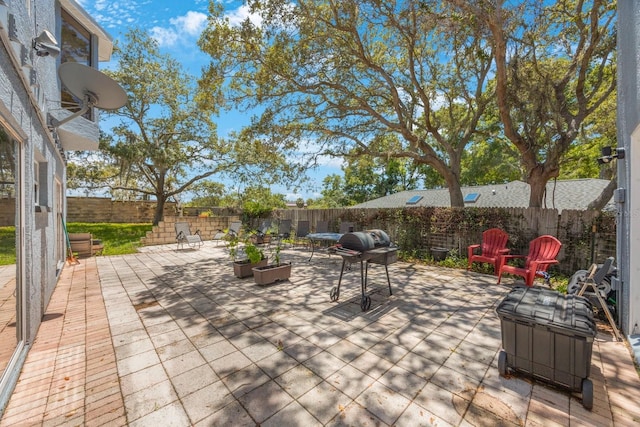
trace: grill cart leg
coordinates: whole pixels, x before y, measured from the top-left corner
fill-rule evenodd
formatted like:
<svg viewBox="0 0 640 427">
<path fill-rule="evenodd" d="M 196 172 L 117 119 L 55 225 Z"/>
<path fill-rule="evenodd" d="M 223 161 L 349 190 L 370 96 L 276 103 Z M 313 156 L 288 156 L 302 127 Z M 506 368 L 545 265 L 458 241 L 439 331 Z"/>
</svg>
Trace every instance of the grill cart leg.
<svg viewBox="0 0 640 427">
<path fill-rule="evenodd" d="M 368 272 L 369 262 L 367 261 L 365 261 L 364 286 L 365 291 L 367 289 L 368 279 Z"/>
<path fill-rule="evenodd" d="M 330 292 L 330 300 L 333 301 L 337 301 L 339 298 L 341 281 L 343 276 L 344 271 L 346 262 L 346 259 L 343 258 L 342 266 L 338 284 L 337 287 L 333 287 Z"/>
<path fill-rule="evenodd" d="M 309 259 L 306 261 L 310 262 L 314 254 L 315 242 L 313 239 L 309 239 L 310 244 L 311 248 L 311 253 Z"/>
<path fill-rule="evenodd" d="M 366 311 L 370 308 L 371 302 L 370 297 L 366 293 L 366 272 L 368 269 L 368 262 L 361 260 L 360 262 L 361 294 L 362 294 L 361 301 L 361 307 L 362 311 Z M 365 263 L 367 264 L 365 269 Z"/>
<path fill-rule="evenodd" d="M 371 300 L 369 296 L 367 295 L 363 295 L 361 301 L 361 307 L 362 311 L 366 311 L 370 308 L 371 304 Z"/>
<path fill-rule="evenodd" d="M 389 291 L 390 295 L 392 295 L 392 289 L 391 287 L 389 274 L 388 269 L 388 267 L 385 263 L 384 268 L 385 266 L 386 275 L 388 283 Z"/>
</svg>

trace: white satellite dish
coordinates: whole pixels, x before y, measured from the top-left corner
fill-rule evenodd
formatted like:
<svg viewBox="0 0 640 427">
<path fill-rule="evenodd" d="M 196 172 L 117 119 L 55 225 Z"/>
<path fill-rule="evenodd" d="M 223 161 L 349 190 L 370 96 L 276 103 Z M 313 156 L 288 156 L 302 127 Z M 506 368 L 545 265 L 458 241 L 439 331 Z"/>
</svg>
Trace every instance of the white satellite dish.
<svg viewBox="0 0 640 427">
<path fill-rule="evenodd" d="M 128 99 L 126 93 L 119 84 L 108 76 L 93 68 L 82 64 L 71 62 L 65 62 L 59 68 L 59 77 L 64 87 L 73 95 L 82 100 L 81 110 L 54 123 L 54 127 L 58 127 L 67 122 L 85 113 L 89 108 L 94 107 L 107 110 L 115 110 L 120 108 L 126 104 Z"/>
</svg>

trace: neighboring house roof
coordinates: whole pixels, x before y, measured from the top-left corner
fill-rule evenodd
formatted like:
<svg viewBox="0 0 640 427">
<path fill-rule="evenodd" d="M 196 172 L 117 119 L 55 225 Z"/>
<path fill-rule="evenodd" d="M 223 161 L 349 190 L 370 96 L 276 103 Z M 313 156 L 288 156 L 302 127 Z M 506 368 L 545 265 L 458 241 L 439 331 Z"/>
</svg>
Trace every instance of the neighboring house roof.
<svg viewBox="0 0 640 427">
<path fill-rule="evenodd" d="M 610 181 L 601 179 L 575 179 L 577 180 L 549 181 L 547 185 L 546 197 L 543 203 L 543 207 L 556 209 L 560 211 L 565 209 L 580 210 L 585 210 L 589 204 L 598 197 Z M 466 207 L 521 207 L 525 208 L 529 206 L 530 187 L 527 183 L 520 181 L 513 181 L 508 183 L 466 187 L 461 187 Z M 404 191 L 351 206 L 351 208 L 400 208 L 416 206 L 431 207 L 450 207 L 450 200 L 448 188 L 442 189 L 414 190 Z M 611 200 L 605 209 L 614 208 Z"/>
</svg>

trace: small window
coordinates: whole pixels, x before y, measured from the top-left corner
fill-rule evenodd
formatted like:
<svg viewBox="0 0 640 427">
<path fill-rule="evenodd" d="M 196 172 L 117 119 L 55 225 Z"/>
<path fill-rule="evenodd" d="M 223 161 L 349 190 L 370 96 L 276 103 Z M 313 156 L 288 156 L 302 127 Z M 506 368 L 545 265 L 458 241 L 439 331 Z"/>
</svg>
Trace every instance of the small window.
<svg viewBox="0 0 640 427">
<path fill-rule="evenodd" d="M 40 174 L 39 162 L 34 162 L 33 168 L 34 172 L 33 178 L 34 190 L 34 201 L 36 206 L 38 206 L 40 201 L 40 178 L 39 180 Z"/>
<path fill-rule="evenodd" d="M 33 167 L 33 178 L 34 200 L 35 207 L 45 207 L 49 205 L 48 202 L 48 163 L 36 150 L 35 155 L 36 159 L 34 160 Z"/>
<path fill-rule="evenodd" d="M 468 193 L 464 198 L 464 203 L 475 203 L 478 199 L 480 197 L 480 193 Z"/>
<path fill-rule="evenodd" d="M 416 195 L 412 197 L 405 203 L 411 205 L 416 204 L 424 197 L 420 195 Z"/>
</svg>

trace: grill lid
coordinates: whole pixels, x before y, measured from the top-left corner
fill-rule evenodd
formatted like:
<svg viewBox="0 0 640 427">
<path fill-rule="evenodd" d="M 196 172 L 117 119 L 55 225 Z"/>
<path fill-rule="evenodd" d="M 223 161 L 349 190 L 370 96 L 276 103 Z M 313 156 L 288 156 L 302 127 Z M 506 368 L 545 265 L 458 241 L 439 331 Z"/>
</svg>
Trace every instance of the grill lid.
<svg viewBox="0 0 640 427">
<path fill-rule="evenodd" d="M 354 232 L 346 233 L 339 239 L 338 243 L 344 248 L 361 252 L 365 252 L 378 247 L 386 247 L 390 246 L 390 240 L 388 236 L 384 231 L 375 229 L 377 230 L 370 230 L 358 232 Z"/>
</svg>

